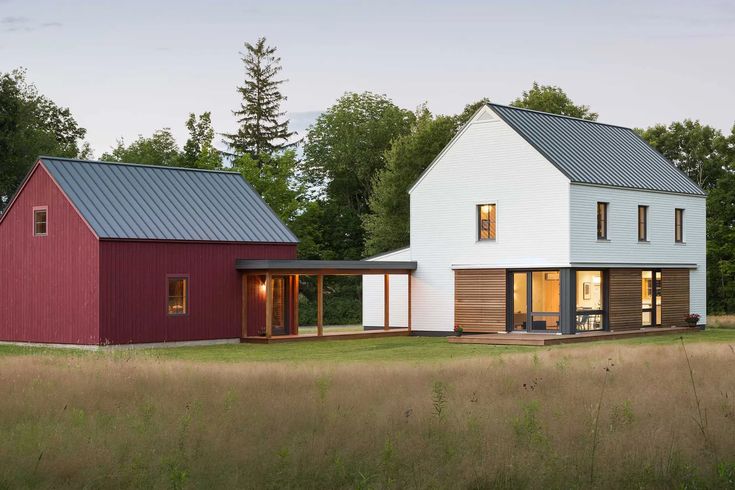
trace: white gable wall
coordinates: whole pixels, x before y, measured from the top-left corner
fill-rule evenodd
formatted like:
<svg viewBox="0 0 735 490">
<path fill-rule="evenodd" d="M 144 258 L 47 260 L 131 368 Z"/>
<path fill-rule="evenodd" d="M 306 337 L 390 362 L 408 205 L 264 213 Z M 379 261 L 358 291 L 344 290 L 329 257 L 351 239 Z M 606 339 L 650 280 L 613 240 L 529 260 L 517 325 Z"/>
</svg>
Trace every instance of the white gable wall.
<svg viewBox="0 0 735 490">
<path fill-rule="evenodd" d="M 694 196 L 584 185 L 572 184 L 570 197 L 571 233 L 571 261 L 573 265 L 591 263 L 609 264 L 671 265 L 696 264 L 697 268 L 690 272 L 690 310 L 703 316 L 702 322 L 706 321 L 706 199 Z M 597 202 L 608 202 L 608 241 L 598 241 L 596 233 L 597 211 Z M 648 205 L 648 242 L 638 242 L 638 205 Z M 674 240 L 674 208 L 684 208 L 684 244 L 677 244 Z"/>
<path fill-rule="evenodd" d="M 453 267 L 561 267 L 569 265 L 569 180 L 487 107 L 478 114 L 456 139 L 445 150 L 411 190 L 411 259 L 419 263 L 412 282 L 412 325 L 415 330 L 449 331 L 453 328 L 454 284 Z M 477 241 L 477 204 L 497 204 L 497 241 Z"/>
</svg>

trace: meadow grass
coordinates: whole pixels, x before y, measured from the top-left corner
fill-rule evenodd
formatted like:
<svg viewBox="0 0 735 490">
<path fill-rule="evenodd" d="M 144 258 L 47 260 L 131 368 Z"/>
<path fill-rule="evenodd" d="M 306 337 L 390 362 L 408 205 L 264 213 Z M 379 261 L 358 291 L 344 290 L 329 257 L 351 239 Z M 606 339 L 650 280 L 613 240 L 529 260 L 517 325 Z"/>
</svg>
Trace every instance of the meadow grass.
<svg viewBox="0 0 735 490">
<path fill-rule="evenodd" d="M 733 342 L 717 337 L 707 342 L 704 334 L 685 336 L 687 358 L 680 339 L 671 337 L 669 344 L 621 341 L 519 351 L 486 349 L 484 355 L 444 357 L 437 362 L 408 362 L 399 355 L 380 353 L 384 363 L 356 357 L 355 351 L 371 342 L 441 352 L 439 345 L 457 348 L 442 339 L 387 339 L 261 346 L 236 346 L 286 354 L 286 349 L 324 349 L 325 357 L 302 357 L 302 362 L 199 362 L 186 354 L 175 360 L 134 351 L 74 354 L 42 353 L 2 356 L 0 369 L 0 488 L 477 488 L 732 488 L 735 483 L 735 356 Z M 158 352 L 181 354 L 183 348 Z M 346 356 L 354 362 L 339 362 Z"/>
</svg>

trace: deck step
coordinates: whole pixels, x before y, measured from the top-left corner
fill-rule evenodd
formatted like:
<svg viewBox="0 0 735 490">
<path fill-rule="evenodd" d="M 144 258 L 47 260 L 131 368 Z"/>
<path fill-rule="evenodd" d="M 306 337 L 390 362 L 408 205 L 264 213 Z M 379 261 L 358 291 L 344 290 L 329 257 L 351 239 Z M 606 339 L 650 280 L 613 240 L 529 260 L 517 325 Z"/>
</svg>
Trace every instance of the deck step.
<svg viewBox="0 0 735 490">
<path fill-rule="evenodd" d="M 677 327 L 665 328 L 657 327 L 655 328 L 645 328 L 634 330 L 597 332 L 589 332 L 572 335 L 540 334 L 532 333 L 510 333 L 506 334 L 498 333 L 464 335 L 460 337 L 449 337 L 448 341 L 452 343 L 497 345 L 544 346 L 561 344 L 623 339 L 649 336 L 681 334 L 699 332 L 697 327 Z"/>
</svg>

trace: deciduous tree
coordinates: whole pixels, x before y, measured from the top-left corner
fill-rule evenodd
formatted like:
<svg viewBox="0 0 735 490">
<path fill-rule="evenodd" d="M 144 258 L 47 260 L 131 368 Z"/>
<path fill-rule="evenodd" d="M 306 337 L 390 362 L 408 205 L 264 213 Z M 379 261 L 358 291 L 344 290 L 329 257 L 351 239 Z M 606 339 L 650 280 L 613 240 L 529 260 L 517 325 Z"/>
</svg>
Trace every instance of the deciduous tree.
<svg viewBox="0 0 735 490">
<path fill-rule="evenodd" d="M 595 121 L 597 120 L 598 114 L 590 110 L 589 106 L 574 104 L 567 94 L 558 86 L 548 85 L 540 85 L 534 81 L 531 89 L 522 93 L 521 97 L 517 98 L 510 103 L 511 106 L 573 117 Z"/>
</svg>

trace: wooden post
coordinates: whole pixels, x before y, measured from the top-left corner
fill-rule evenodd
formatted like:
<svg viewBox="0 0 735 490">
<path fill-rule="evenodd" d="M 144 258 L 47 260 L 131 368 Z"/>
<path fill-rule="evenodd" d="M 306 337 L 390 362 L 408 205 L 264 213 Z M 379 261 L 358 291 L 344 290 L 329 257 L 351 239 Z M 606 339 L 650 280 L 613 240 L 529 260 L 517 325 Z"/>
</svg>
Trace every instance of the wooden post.
<svg viewBox="0 0 735 490">
<path fill-rule="evenodd" d="M 242 316 L 241 323 L 241 337 L 247 337 L 247 320 L 248 286 L 248 275 L 243 273 L 242 276 L 242 303 L 241 312 Z"/>
<path fill-rule="evenodd" d="M 293 276 L 293 334 L 298 336 L 299 322 L 299 275 L 297 274 Z"/>
<path fill-rule="evenodd" d="M 317 335 L 322 337 L 323 333 L 323 277 L 320 273 L 317 277 Z"/>
<path fill-rule="evenodd" d="M 273 307 L 273 285 L 272 274 L 268 271 L 265 278 L 266 284 L 266 338 L 271 338 L 272 333 Z"/>
<path fill-rule="evenodd" d="M 411 323 L 412 319 L 411 318 L 412 313 L 411 306 L 411 287 L 412 275 L 409 271 L 407 278 L 407 325 L 409 336 L 411 333 L 411 327 L 412 329 Z"/>
<path fill-rule="evenodd" d="M 390 314 L 389 304 L 390 300 L 390 283 L 388 274 L 384 274 L 384 330 L 389 330 Z"/>
</svg>

